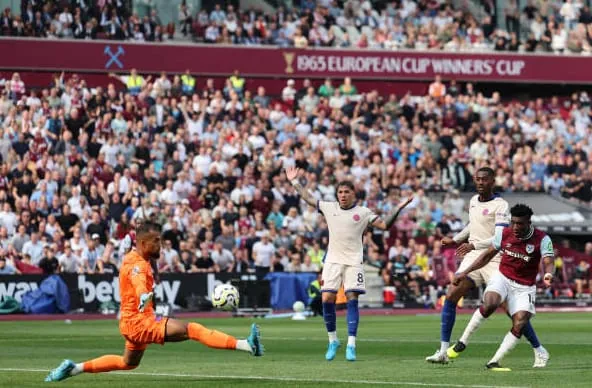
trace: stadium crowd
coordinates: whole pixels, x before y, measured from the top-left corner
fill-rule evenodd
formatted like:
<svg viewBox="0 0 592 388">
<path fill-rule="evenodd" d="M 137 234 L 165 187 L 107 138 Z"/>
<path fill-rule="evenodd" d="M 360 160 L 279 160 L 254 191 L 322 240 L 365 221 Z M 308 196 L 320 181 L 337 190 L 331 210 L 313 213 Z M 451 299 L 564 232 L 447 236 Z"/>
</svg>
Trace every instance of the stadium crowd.
<svg viewBox="0 0 592 388">
<path fill-rule="evenodd" d="M 289 9 L 280 6 L 275 13 L 268 14 L 252 9 L 237 9 L 231 4 L 224 8 L 219 1 L 210 9 L 193 10 L 185 1 L 179 7 L 177 21 L 164 25 L 153 7 L 146 16 L 141 17 L 127 7 L 128 2 L 119 0 L 87 1 L 72 1 L 70 5 L 60 6 L 60 2 L 29 1 L 23 1 L 20 15 L 13 15 L 8 7 L 0 16 L 0 35 L 56 38 L 129 40 L 138 42 L 176 39 L 176 30 L 185 36 L 192 35 L 198 40 L 213 43 L 251 45 L 276 45 L 284 47 L 340 47 L 344 48 L 445 50 L 450 51 L 509 51 L 569 53 L 591 54 L 592 50 L 592 16 L 587 2 L 583 0 L 530 1 L 520 10 L 518 0 L 508 0 L 504 8 L 505 26 L 497 26 L 495 1 L 483 1 L 477 12 L 469 12 L 470 8 L 455 9 L 452 1 L 432 0 L 371 1 L 367 0 L 303 0 L 294 2 L 296 7 Z"/>
<path fill-rule="evenodd" d="M 158 268 L 163 272 L 199 272 L 230 271 L 264 273 L 271 271 L 318 271 L 328 240 L 327 226 L 315 208 L 304 206 L 282 171 L 293 164 L 305 170 L 306 185 L 318 199 L 335 199 L 335 182 L 349 178 L 355 182 L 360 202 L 381 214 L 390 212 L 398 198 L 415 195 L 415 200 L 389 233 L 372 230 L 366 235 L 368 261 L 378 266 L 386 283 L 395 283 L 417 294 L 435 281 L 436 266 L 455 267 L 454 257 L 442 252 L 438 239 L 461 230 L 466 219 L 466 203 L 459 192 L 473 189 L 471 177 L 475 169 L 488 164 L 497 171 L 497 191 L 547 192 L 589 204 L 592 194 L 592 144 L 589 97 L 583 91 L 562 102 L 555 97 L 547 101 L 504 102 L 498 92 L 486 97 L 469 84 L 444 83 L 437 77 L 425 96 L 381 96 L 376 92 L 359 93 L 349 77 L 339 85 L 328 79 L 317 89 L 306 79 L 299 85 L 289 79 L 280 96 L 268 96 L 264 88 L 244 90 L 245 81 L 238 72 L 229 77 L 223 90 L 214 88 L 212 79 L 198 88 L 192 75 L 145 77 L 134 72 L 127 76 L 112 75 L 114 82 L 105 87 L 90 88 L 76 75 L 57 75 L 52 83 L 39 90 L 27 87 L 16 72 L 0 84 L 0 273 L 57 272 L 116 273 L 135 223 L 150 217 L 164 225 L 164 246 Z M 426 193 L 436 191 L 447 193 L 441 203 L 429 199 Z"/>
</svg>

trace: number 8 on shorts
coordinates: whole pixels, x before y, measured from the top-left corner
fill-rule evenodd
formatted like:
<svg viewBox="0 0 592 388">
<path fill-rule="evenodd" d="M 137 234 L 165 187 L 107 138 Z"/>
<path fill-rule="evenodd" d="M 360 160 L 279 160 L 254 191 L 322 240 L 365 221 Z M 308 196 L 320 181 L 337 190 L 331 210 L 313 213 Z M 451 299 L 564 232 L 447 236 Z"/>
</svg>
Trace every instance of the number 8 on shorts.
<svg viewBox="0 0 592 388">
<path fill-rule="evenodd" d="M 344 288 L 345 292 L 356 292 L 360 294 L 365 294 L 365 279 L 363 266 L 361 265 L 349 266 L 350 265 L 345 266 L 344 277 Z"/>
</svg>

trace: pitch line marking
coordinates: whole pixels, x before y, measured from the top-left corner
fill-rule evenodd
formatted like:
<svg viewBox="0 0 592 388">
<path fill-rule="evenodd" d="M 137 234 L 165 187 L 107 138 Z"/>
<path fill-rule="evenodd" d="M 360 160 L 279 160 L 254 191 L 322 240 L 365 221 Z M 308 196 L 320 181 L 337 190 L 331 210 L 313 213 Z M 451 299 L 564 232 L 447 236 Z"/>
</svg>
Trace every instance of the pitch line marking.
<svg viewBox="0 0 592 388">
<path fill-rule="evenodd" d="M 330 379 L 320 379 L 288 377 L 256 376 L 249 375 L 243 376 L 231 375 L 227 376 L 219 375 L 197 374 L 173 373 L 128 372 L 111 372 L 115 374 L 130 375 L 161 377 L 174 377 L 187 378 L 210 379 L 248 380 L 263 381 L 304 382 L 338 383 L 351 384 L 371 385 L 420 386 L 466 388 L 527 388 L 529 387 L 511 386 L 469 385 L 438 383 L 427 383 L 403 381 L 384 381 L 362 380 Z M 0 368 L 0 372 L 50 372 L 46 369 L 19 368 Z"/>
</svg>

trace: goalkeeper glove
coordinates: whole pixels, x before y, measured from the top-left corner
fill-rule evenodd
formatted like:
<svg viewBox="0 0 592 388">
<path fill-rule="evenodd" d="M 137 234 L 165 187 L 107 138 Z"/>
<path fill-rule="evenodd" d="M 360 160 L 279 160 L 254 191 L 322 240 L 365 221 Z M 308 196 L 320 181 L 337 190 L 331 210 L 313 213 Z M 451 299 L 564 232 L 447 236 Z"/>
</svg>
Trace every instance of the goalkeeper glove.
<svg viewBox="0 0 592 388">
<path fill-rule="evenodd" d="M 140 298 L 140 302 L 138 308 L 138 309 L 140 312 L 144 312 L 145 307 L 152 301 L 153 296 L 153 292 L 148 292 L 150 293 L 145 293 L 141 294 Z"/>
</svg>

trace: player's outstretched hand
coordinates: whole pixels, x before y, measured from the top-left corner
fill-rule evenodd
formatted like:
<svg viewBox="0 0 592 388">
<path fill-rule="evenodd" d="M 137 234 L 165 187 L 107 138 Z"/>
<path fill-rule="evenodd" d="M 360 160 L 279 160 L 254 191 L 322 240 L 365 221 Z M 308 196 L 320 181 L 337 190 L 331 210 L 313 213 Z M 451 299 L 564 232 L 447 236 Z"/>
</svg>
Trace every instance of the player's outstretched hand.
<svg viewBox="0 0 592 388">
<path fill-rule="evenodd" d="M 474 245 L 469 243 L 463 243 L 457 248 L 456 253 L 458 257 L 463 258 L 466 254 L 475 249 Z"/>
<path fill-rule="evenodd" d="M 138 308 L 138 309 L 140 312 L 144 312 L 145 307 L 150 303 L 153 297 L 153 292 L 148 292 L 150 293 L 145 293 L 140 296 L 140 302 Z"/>
<path fill-rule="evenodd" d="M 398 210 L 401 210 L 408 206 L 414 199 L 414 196 L 411 196 L 405 200 L 400 202 L 397 207 Z"/>
<path fill-rule="evenodd" d="M 544 276 L 543 281 L 546 288 L 550 288 L 553 281 L 553 275 L 550 273 L 546 273 Z"/>
<path fill-rule="evenodd" d="M 299 174 L 300 170 L 300 169 L 294 166 L 291 166 L 285 169 L 286 175 L 288 180 L 291 181 L 297 178 Z"/>
<path fill-rule="evenodd" d="M 467 276 L 464 272 L 462 272 L 455 274 L 452 283 L 454 286 L 458 286 Z"/>
<path fill-rule="evenodd" d="M 444 246 L 451 245 L 455 244 L 455 242 L 453 238 L 449 237 L 444 237 L 443 239 L 442 237 L 441 244 Z"/>
</svg>

